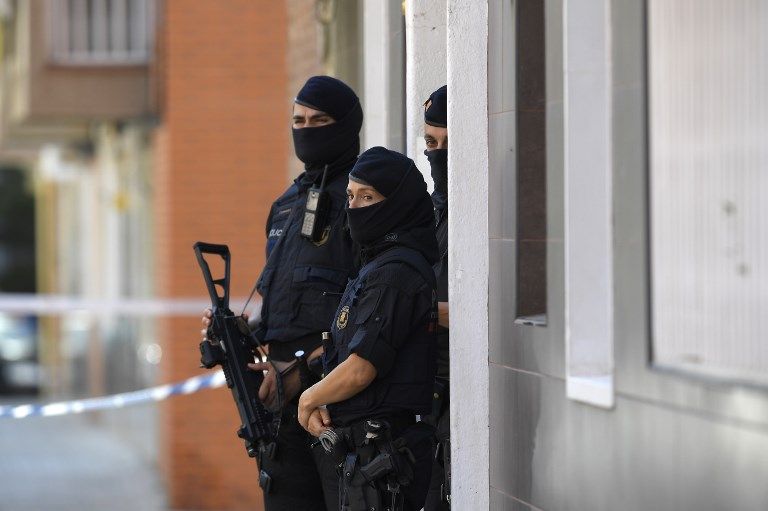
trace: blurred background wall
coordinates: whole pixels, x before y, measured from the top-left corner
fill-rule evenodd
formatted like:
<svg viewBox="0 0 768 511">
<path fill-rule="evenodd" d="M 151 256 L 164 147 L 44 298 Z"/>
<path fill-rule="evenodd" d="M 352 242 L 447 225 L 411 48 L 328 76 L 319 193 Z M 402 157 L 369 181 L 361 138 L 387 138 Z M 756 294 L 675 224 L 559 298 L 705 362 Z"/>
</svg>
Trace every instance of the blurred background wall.
<svg viewBox="0 0 768 511">
<path fill-rule="evenodd" d="M 8 374 L 7 393 L 37 392 L 42 400 L 105 395 L 183 379 L 198 373 L 199 316 L 206 304 L 204 286 L 190 247 L 197 239 L 229 244 L 233 255 L 232 294 L 242 305 L 264 262 L 263 224 L 272 201 L 302 169 L 293 155 L 289 128 L 292 99 L 308 76 L 324 73 L 339 76 L 359 91 L 362 81 L 358 1 L 328 1 L 106 0 L 6 1 L 0 2 L 2 54 L 0 85 L 0 178 L 3 192 L 0 249 L 0 291 L 5 301 L 0 327 L 27 342 L 14 349 L 23 355 L 0 374 Z M 152 466 L 159 467 L 171 509 L 260 509 L 256 467 L 234 436 L 239 424 L 227 391 L 222 389 L 169 400 L 161 405 L 91 414 L 88 419 L 115 431 Z"/>
<path fill-rule="evenodd" d="M 164 2 L 158 27 L 158 47 L 163 65 L 157 71 L 163 99 L 158 125 L 153 134 L 157 158 L 154 163 L 154 180 L 156 291 L 158 297 L 173 298 L 198 295 L 201 290 L 201 276 L 190 245 L 198 240 L 229 244 L 233 259 L 231 295 L 246 296 L 263 265 L 264 241 L 262 223 L 273 200 L 286 187 L 288 144 L 285 128 L 291 107 L 286 95 L 286 11 L 282 5 L 265 6 L 246 0 L 229 2 Z M 165 401 L 161 417 L 160 456 L 171 506 L 186 509 L 256 508 L 259 499 L 254 462 L 244 455 L 241 443 L 232 439 L 239 425 L 227 392 L 216 391 Z M 183 380 L 199 362 L 199 354 L 194 347 L 200 318 L 174 317 L 157 322 L 164 355 L 161 368 L 165 381 Z"/>
</svg>

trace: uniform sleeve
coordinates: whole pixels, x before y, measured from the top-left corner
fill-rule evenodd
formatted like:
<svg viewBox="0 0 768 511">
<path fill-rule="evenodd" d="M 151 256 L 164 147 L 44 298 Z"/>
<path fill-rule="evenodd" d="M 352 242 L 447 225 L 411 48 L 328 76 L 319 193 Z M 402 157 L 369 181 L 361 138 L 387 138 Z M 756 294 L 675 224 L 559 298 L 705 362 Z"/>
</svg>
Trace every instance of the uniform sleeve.
<svg viewBox="0 0 768 511">
<path fill-rule="evenodd" d="M 388 286 L 377 286 L 366 290 L 359 300 L 353 326 L 356 330 L 349 344 L 350 353 L 354 353 L 372 363 L 377 371 L 377 378 L 384 377 L 393 367 L 398 351 L 402 345 L 411 336 L 414 314 L 421 314 L 416 300 L 416 296 Z"/>
</svg>

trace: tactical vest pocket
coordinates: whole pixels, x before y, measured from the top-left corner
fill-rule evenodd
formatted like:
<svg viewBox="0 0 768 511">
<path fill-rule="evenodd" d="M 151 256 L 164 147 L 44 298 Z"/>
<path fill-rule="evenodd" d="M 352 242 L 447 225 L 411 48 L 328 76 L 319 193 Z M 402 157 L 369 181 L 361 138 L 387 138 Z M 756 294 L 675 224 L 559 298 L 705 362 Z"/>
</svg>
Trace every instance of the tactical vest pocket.
<svg viewBox="0 0 768 511">
<path fill-rule="evenodd" d="M 346 271 L 314 266 L 303 266 L 294 268 L 293 277 L 293 283 L 306 283 L 309 285 L 316 284 L 318 288 L 323 287 L 324 284 L 329 285 L 337 291 L 345 286 L 347 282 L 348 274 Z"/>
<path fill-rule="evenodd" d="M 338 296 L 324 296 L 322 291 L 314 290 L 306 290 L 301 293 L 299 302 L 294 309 L 295 311 L 293 322 L 294 325 L 320 332 L 330 330 L 333 322 L 338 304 Z"/>
<path fill-rule="evenodd" d="M 381 289 L 375 288 L 366 290 L 364 296 L 360 298 L 357 306 L 353 309 L 354 319 L 354 325 L 362 325 L 368 321 L 376 310 L 381 296 Z"/>
<path fill-rule="evenodd" d="M 257 282 L 257 289 L 262 296 L 264 296 L 271 283 L 272 277 L 274 273 L 274 269 L 270 268 L 265 268 L 262 272 Z"/>
<path fill-rule="evenodd" d="M 346 272 L 327 268 L 304 266 L 295 268 L 293 274 L 292 295 L 294 315 L 292 319 L 293 325 L 317 331 L 329 330 L 343 290 L 347 280 Z"/>
</svg>

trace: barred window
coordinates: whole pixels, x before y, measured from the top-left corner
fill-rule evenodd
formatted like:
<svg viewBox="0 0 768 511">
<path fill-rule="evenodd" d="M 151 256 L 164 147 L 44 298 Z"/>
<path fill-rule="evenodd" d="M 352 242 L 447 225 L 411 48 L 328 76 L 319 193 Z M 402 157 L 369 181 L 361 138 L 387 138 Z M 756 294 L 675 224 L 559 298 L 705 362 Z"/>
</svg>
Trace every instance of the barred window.
<svg viewBox="0 0 768 511">
<path fill-rule="evenodd" d="M 150 58 L 153 41 L 154 12 L 155 4 L 154 0 L 49 0 L 49 7 L 51 43 L 51 58 L 54 63 L 65 65 L 137 65 L 146 64 Z"/>
</svg>

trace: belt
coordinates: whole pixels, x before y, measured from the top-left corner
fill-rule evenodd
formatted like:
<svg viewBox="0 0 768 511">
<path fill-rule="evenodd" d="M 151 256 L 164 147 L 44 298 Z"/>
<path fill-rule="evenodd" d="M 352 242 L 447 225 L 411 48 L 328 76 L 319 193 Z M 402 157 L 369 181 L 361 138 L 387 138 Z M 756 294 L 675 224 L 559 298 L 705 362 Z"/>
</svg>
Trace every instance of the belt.
<svg viewBox="0 0 768 511">
<path fill-rule="evenodd" d="M 347 453 L 353 452 L 362 446 L 372 447 L 369 437 L 369 432 L 365 429 L 368 421 L 386 423 L 386 427 L 382 429 L 379 439 L 385 441 L 390 441 L 398 438 L 403 431 L 415 423 L 415 416 L 392 416 L 385 419 L 365 420 L 358 421 L 348 426 L 334 428 L 322 434 L 318 441 L 337 465 L 342 463 Z"/>
<path fill-rule="evenodd" d="M 387 427 L 383 433 L 387 435 L 392 439 L 397 438 L 404 430 L 416 423 L 414 415 L 404 415 L 400 416 L 389 417 L 373 420 L 386 423 Z M 353 449 L 363 444 L 366 439 L 367 433 L 365 428 L 366 424 L 369 420 L 361 420 L 353 423 L 346 427 L 337 428 L 337 431 L 344 434 L 347 438 L 349 449 Z"/>
</svg>

